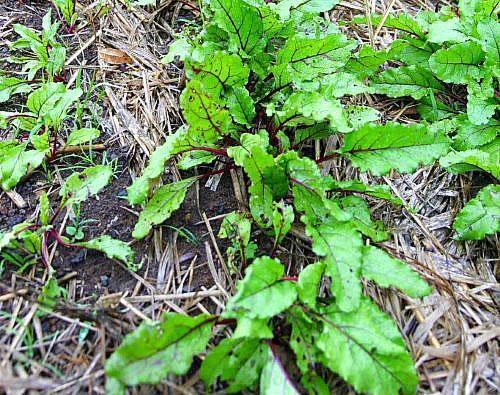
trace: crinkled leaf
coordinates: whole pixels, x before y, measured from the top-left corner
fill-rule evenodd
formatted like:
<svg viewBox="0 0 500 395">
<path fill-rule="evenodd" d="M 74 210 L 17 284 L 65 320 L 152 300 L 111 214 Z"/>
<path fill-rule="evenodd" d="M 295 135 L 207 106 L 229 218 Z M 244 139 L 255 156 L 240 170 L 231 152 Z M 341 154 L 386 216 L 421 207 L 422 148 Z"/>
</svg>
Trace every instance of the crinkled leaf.
<svg viewBox="0 0 500 395">
<path fill-rule="evenodd" d="M 499 133 L 500 129 L 500 121 L 493 119 L 485 125 L 475 125 L 467 120 L 461 120 L 458 127 L 456 136 L 455 136 L 453 144 L 457 149 L 464 150 L 477 147 L 489 143 L 495 139 Z"/>
<path fill-rule="evenodd" d="M 363 45 L 355 55 L 351 57 L 345 66 L 345 70 L 356 75 L 358 78 L 363 79 L 370 76 L 378 70 L 381 65 L 385 63 L 388 59 L 388 53 L 385 51 L 375 51 L 372 47 L 368 45 Z"/>
<path fill-rule="evenodd" d="M 307 219 L 303 217 L 302 220 L 306 225 L 306 232 L 313 240 L 312 247 L 314 252 L 319 256 L 324 257 L 323 261 L 326 267 L 325 273 L 331 278 L 331 289 L 336 298 L 336 302 L 342 311 L 352 311 L 358 308 L 362 289 L 360 279 L 362 252 L 363 241 L 359 233 L 351 223 L 338 222 L 330 218 L 317 226 L 312 226 Z"/>
<path fill-rule="evenodd" d="M 59 193 L 59 194 L 63 199 L 65 205 L 67 206 L 80 203 L 84 201 L 89 197 L 97 194 L 109 183 L 113 175 L 113 171 L 110 165 L 97 165 L 88 168 L 79 173 L 74 173 L 67 178 Z"/>
<path fill-rule="evenodd" d="M 241 0 L 210 0 L 210 4 L 214 12 L 213 20 L 217 23 L 219 27 L 227 32 L 229 36 L 229 48 L 231 52 L 237 53 L 240 51 L 250 56 L 263 47 L 263 43 L 262 39 L 263 33 L 263 23 L 261 17 L 256 8 Z"/>
<path fill-rule="evenodd" d="M 389 122 L 383 125 L 368 124 L 353 132 L 346 135 L 340 152 L 351 160 L 355 167 L 359 167 L 361 171 L 369 171 L 375 175 L 383 175 L 388 173 L 391 169 L 395 169 L 402 173 L 414 171 L 420 164 L 429 164 L 448 152 L 449 142 L 445 135 L 441 133 L 430 133 L 426 126 L 415 124 L 406 126 L 397 123 Z"/>
<path fill-rule="evenodd" d="M 492 17 L 488 18 L 485 18 L 479 21 L 477 25 L 477 31 L 481 38 L 481 43 L 483 50 L 486 54 L 485 59 L 485 66 L 488 66 L 496 77 L 500 78 L 500 23 Z"/>
<path fill-rule="evenodd" d="M 467 41 L 469 37 L 465 28 L 458 17 L 445 20 L 438 20 L 430 24 L 428 34 L 428 40 L 433 43 L 437 43 L 440 44 L 446 42 L 461 43 Z"/>
<path fill-rule="evenodd" d="M 173 313 L 165 313 L 159 323 L 143 322 L 136 330 L 125 337 L 122 343 L 107 360 L 105 368 L 108 378 L 120 381 L 123 385 L 150 384 L 156 384 L 166 377 L 169 372 L 178 375 L 187 373 L 191 365 L 194 356 L 204 351 L 210 337 L 213 324 L 215 320 L 210 316 L 205 314 L 194 317 Z"/>
<path fill-rule="evenodd" d="M 297 293 L 295 283 L 288 281 L 282 281 L 281 278 L 284 274 L 284 267 L 277 260 L 266 257 L 259 257 L 246 270 L 244 279 L 238 282 L 236 295 L 228 301 L 224 315 L 228 317 L 236 317 L 243 316 L 251 318 L 266 318 L 275 316 L 293 304 L 297 297 Z"/>
<path fill-rule="evenodd" d="M 477 80 L 481 77 L 481 68 L 480 64 L 484 61 L 484 54 L 480 45 L 472 41 L 462 43 L 453 45 L 448 48 L 441 49 L 437 51 L 430 57 L 429 62 L 430 67 L 434 74 L 444 82 L 460 84 L 465 84 Z"/>
<path fill-rule="evenodd" d="M 355 47 L 354 43 L 341 34 L 331 34 L 320 39 L 301 36 L 297 35 L 286 41 L 285 46 L 278 51 L 276 58 L 276 66 L 272 69 L 275 76 L 280 82 L 281 85 L 291 82 L 297 84 L 303 81 L 311 81 L 317 79 L 319 76 L 329 74 L 337 70 L 346 63 Z"/>
<path fill-rule="evenodd" d="M 500 108 L 499 102 L 495 97 L 495 92 L 493 82 L 491 78 L 485 78 L 480 84 L 472 83 L 468 85 L 467 108 L 467 114 L 470 121 L 476 125 L 482 125 L 487 123 L 493 116 L 498 108 Z"/>
<path fill-rule="evenodd" d="M 436 92 L 445 92 L 444 86 L 435 78 L 431 72 L 424 68 L 416 66 L 410 66 L 408 67 L 390 68 L 371 80 L 370 88 L 373 93 L 377 93 L 384 94 L 390 97 L 396 97 L 409 96 L 415 99 L 420 99 L 429 94 L 429 90 Z"/>
<path fill-rule="evenodd" d="M 457 234 L 456 238 L 460 240 L 478 240 L 482 239 L 487 235 L 492 235 L 500 231 L 500 186 L 491 184 L 481 189 L 475 198 L 471 199 L 457 215 L 453 224 L 453 228 Z"/>
<path fill-rule="evenodd" d="M 131 270 L 136 271 L 137 269 L 134 265 L 134 253 L 131 247 L 126 242 L 115 239 L 109 236 L 105 235 L 85 242 L 74 243 L 76 245 L 104 253 L 109 259 L 116 259 L 126 264 Z"/>
<path fill-rule="evenodd" d="M 357 95 L 362 93 L 366 91 L 367 87 L 363 83 L 358 77 L 352 74 L 344 72 L 338 72 L 327 76 L 323 79 L 322 84 L 324 84 L 325 88 L 324 94 L 330 97 L 340 98 L 347 95 Z"/>
<path fill-rule="evenodd" d="M 500 179 L 500 162 L 499 158 L 500 154 L 500 138 L 496 144 L 497 152 L 489 152 L 482 149 L 473 149 L 455 152 L 451 152 L 440 160 L 440 164 L 450 172 L 456 174 L 464 173 L 464 172 L 481 170 L 486 171 L 493 175 L 495 178 Z"/>
<path fill-rule="evenodd" d="M 409 66 L 412 65 L 427 69 L 428 67 L 427 63 L 434 50 L 433 45 L 426 41 L 420 39 L 416 39 L 410 36 L 405 36 L 404 38 L 393 41 L 390 48 L 389 57 L 392 59 L 398 60 Z"/>
<path fill-rule="evenodd" d="M 181 96 L 180 101 L 184 117 L 189 125 L 190 142 L 192 140 L 201 141 L 206 144 L 216 142 L 219 138 L 228 133 L 230 122 L 230 116 L 227 110 L 221 108 L 218 100 L 205 92 L 203 84 L 200 80 L 194 79 L 187 84 L 186 88 Z"/>
<path fill-rule="evenodd" d="M 324 316 L 324 330 L 315 344 L 324 352 L 323 363 L 353 386 L 355 390 L 361 393 L 368 393 L 376 395 L 397 394 L 401 391 L 405 395 L 414 394 L 418 382 L 411 357 L 406 350 L 404 342 L 393 321 L 378 309 L 374 304 L 362 296 L 358 309 L 350 312 L 345 312 L 334 306 L 328 308 Z"/>
<path fill-rule="evenodd" d="M 347 117 L 343 109 L 343 106 L 339 99 L 325 97 L 327 96 L 318 92 L 297 92 L 290 95 L 284 105 L 282 110 L 278 114 L 283 123 L 290 126 L 303 123 L 308 124 L 313 124 L 317 122 L 328 121 L 331 127 L 341 132 L 348 132 L 352 130 L 348 123 Z"/>
<path fill-rule="evenodd" d="M 432 290 L 428 284 L 414 271 L 405 263 L 392 257 L 379 248 L 371 246 L 363 246 L 363 256 L 362 275 L 365 279 L 374 281 L 379 285 L 386 288 L 392 286 L 402 291 L 411 297 L 422 297 L 428 295 Z"/>
<path fill-rule="evenodd" d="M 183 201 L 188 189 L 197 179 L 197 177 L 193 177 L 161 186 L 153 195 L 146 205 L 143 211 L 140 213 L 138 221 L 135 226 L 132 235 L 135 239 L 141 239 L 147 236 L 153 225 L 159 225 L 169 218 L 173 212 L 179 208 Z"/>
<path fill-rule="evenodd" d="M 232 117 L 234 121 L 245 126 L 250 127 L 255 116 L 255 104 L 252 98 L 251 98 L 247 89 L 243 87 L 237 87 L 232 90 L 228 97 L 228 107 L 230 111 Z"/>
<path fill-rule="evenodd" d="M 192 65 L 191 72 L 198 76 L 203 85 L 205 92 L 213 97 L 218 97 L 222 90 L 226 90 L 230 88 L 242 87 L 246 84 L 249 74 L 249 68 L 243 64 L 241 58 L 236 55 L 218 51 L 205 59 L 204 63 L 200 65 Z"/>
</svg>

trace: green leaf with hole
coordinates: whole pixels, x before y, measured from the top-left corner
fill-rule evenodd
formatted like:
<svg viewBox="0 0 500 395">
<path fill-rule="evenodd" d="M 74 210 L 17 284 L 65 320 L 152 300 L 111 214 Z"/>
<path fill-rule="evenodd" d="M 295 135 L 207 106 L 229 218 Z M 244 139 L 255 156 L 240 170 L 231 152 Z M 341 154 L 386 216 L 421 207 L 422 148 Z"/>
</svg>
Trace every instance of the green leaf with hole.
<svg viewBox="0 0 500 395">
<path fill-rule="evenodd" d="M 90 167 L 79 173 L 74 173 L 69 176 L 61 188 L 59 194 L 62 198 L 63 204 L 66 206 L 83 202 L 91 196 L 94 196 L 100 192 L 111 180 L 113 173 L 111 166 L 105 165 L 95 165 L 97 166 Z"/>
<path fill-rule="evenodd" d="M 204 382 L 207 387 L 215 383 L 217 378 L 230 384 L 226 390 L 229 393 L 235 393 L 247 388 L 254 388 L 258 380 L 261 371 L 266 361 L 267 353 L 266 346 L 259 339 L 231 338 L 223 340 L 209 352 L 203 361 L 200 370 L 200 377 Z"/>
</svg>

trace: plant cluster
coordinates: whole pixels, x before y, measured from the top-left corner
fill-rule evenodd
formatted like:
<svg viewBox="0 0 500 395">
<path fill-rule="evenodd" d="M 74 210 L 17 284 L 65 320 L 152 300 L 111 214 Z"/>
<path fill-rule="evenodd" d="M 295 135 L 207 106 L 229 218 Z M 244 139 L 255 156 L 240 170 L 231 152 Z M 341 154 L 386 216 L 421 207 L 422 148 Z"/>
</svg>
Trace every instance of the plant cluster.
<svg viewBox="0 0 500 395">
<path fill-rule="evenodd" d="M 52 22 L 50 10 L 43 18 L 41 35 L 36 34 L 33 30 L 17 23 L 12 28 L 21 37 L 10 45 L 10 49 L 21 51 L 21 56 L 7 57 L 6 62 L 21 65 L 21 70 L 15 74 L 21 77 L 8 76 L 4 73 L 0 74 L 0 104 L 11 100 L 21 112 L 0 111 L 0 129 L 5 129 L 11 138 L 0 141 L 0 188 L 6 191 L 11 190 L 29 173 L 53 161 L 69 147 L 80 147 L 100 136 L 98 128 L 78 127 L 82 122 L 74 106 L 83 94 L 82 88 L 68 89 L 64 69 L 66 49 L 56 38 L 60 23 Z M 135 270 L 132 250 L 126 243 L 104 236 L 83 242 L 82 229 L 66 228 L 68 234 L 74 233 L 73 242 L 58 233 L 54 226 L 59 215 L 66 209 L 78 212 L 83 201 L 101 191 L 111 180 L 113 173 L 112 166 L 104 164 L 90 167 L 79 173 L 73 173 L 66 180 L 59 193 L 61 199 L 54 214 L 50 217 L 50 206 L 47 194 L 42 193 L 39 200 L 38 221 L 21 223 L 4 233 L 0 233 L 0 261 L 18 266 L 21 272 L 28 266 L 41 261 L 48 270 L 49 276 L 43 295 L 60 296 L 52 271 L 50 267 L 49 248 L 50 242 L 70 248 L 87 248 L 104 252 L 108 257 L 119 259 Z M 61 133 L 71 129 L 63 145 L 59 144 Z"/>
<path fill-rule="evenodd" d="M 206 175 L 191 177 L 154 188 L 168 161 L 176 159 L 178 168 L 187 170 L 218 161 L 226 165 L 220 172 L 241 167 L 248 181 L 249 202 L 247 210 L 226 215 L 219 234 L 232 240 L 227 254 L 233 266 L 246 268 L 245 275 L 220 316 L 204 315 L 189 317 L 173 313 L 165 314 L 158 323 L 143 322 L 110 357 L 106 366 L 108 393 L 121 394 L 127 385 L 157 383 L 169 373 L 184 375 L 189 371 L 195 356 L 201 356 L 200 376 L 208 388 L 223 385 L 228 393 L 259 388 L 260 393 L 298 393 L 300 388 L 310 393 L 330 393 L 318 368 L 327 368 L 351 384 L 356 391 L 377 394 L 415 393 L 417 381 L 413 363 L 396 326 L 363 292 L 362 279 L 372 281 L 382 287 L 394 287 L 413 298 L 428 295 L 431 287 L 406 265 L 385 252 L 378 244 L 389 237 L 381 224 L 372 220 L 364 197 L 383 199 L 389 204 L 401 204 L 384 185 L 366 185 L 359 180 L 337 180 L 321 173 L 321 163 L 343 157 L 360 170 L 380 177 L 394 170 L 404 174 L 440 159 L 444 165 L 455 154 L 467 131 L 496 122 L 494 111 L 479 111 L 477 106 L 497 100 L 490 91 L 478 92 L 477 84 L 498 84 L 491 37 L 481 38 L 484 24 L 496 29 L 497 22 L 484 4 L 474 3 L 482 12 L 469 18 L 471 36 L 462 42 L 481 51 L 476 74 L 462 70 L 472 59 L 457 60 L 452 39 L 435 43 L 428 39 L 434 23 L 450 23 L 448 11 L 421 14 L 415 22 L 405 17 L 387 18 L 387 25 L 408 32 L 388 50 L 378 51 L 350 40 L 334 25 L 317 15 L 334 7 L 339 1 L 307 1 L 211 0 L 203 3 L 203 25 L 194 36 L 192 27 L 172 45 L 164 62 L 182 59 L 187 80 L 180 102 L 186 124 L 177 130 L 151 155 L 147 167 L 128 189 L 129 203 L 144 206 L 132 235 L 139 240 L 147 236 L 153 226 L 163 223 L 181 204 L 189 187 Z M 421 124 L 379 123 L 379 113 L 370 107 L 352 105 L 347 98 L 364 92 L 414 97 L 420 101 Z M 302 222 L 317 260 L 295 276 L 276 257 L 276 250 L 296 223 Z M 475 199 L 493 206 L 485 209 L 490 222 L 468 222 L 469 229 L 486 228 L 484 235 L 498 230 L 498 188 L 490 185 Z M 444 109 L 456 93 L 449 76 L 459 85 L 466 81 L 475 104 L 453 108 L 450 115 Z M 313 156 L 311 142 L 337 134 L 341 146 L 322 157 Z M 258 228 L 273 241 L 269 250 L 251 240 L 251 228 Z M 211 348 L 208 343 L 220 325 L 230 326 L 230 336 Z M 482 137 L 485 145 L 497 141 L 495 128 L 493 137 Z M 295 368 L 285 369 L 282 360 L 285 354 Z M 456 220 L 457 237 L 474 238 L 461 232 Z M 470 13 L 471 1 L 459 6 Z M 289 371 L 300 372 L 291 378 Z"/>
<path fill-rule="evenodd" d="M 498 21 L 499 3 L 495 0 L 459 0 L 457 9 L 443 7 L 439 13 L 421 12 L 415 19 L 402 15 L 387 18 L 384 25 L 402 31 L 403 35 L 392 43 L 389 49 L 382 54 L 387 61 L 397 62 L 399 67 L 392 67 L 369 78 L 370 92 L 396 97 L 410 97 L 418 101 L 417 110 L 422 118 L 434 123 L 433 127 L 443 130 L 451 137 L 451 151 L 440 159 L 440 164 L 450 172 L 455 174 L 478 170 L 489 173 L 494 178 L 494 184 L 486 185 L 463 209 L 457 216 L 453 225 L 457 239 L 477 240 L 500 231 L 500 188 L 497 182 L 500 178 L 500 141 L 498 137 L 500 126 L 498 117 L 499 103 L 500 49 L 500 25 Z M 371 16 L 371 23 L 377 25 L 381 20 L 382 16 Z M 355 18 L 354 23 L 366 23 L 366 18 Z"/>
</svg>

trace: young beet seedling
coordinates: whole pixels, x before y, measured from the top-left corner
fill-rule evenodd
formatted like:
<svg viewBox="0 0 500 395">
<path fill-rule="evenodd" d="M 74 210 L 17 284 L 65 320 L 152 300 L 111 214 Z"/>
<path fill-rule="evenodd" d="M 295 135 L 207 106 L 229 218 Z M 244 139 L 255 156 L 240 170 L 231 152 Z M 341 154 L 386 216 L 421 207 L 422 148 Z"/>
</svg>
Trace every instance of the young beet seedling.
<svg viewBox="0 0 500 395">
<path fill-rule="evenodd" d="M 104 236 L 86 241 L 70 242 L 70 240 L 59 233 L 54 226 L 55 222 L 62 211 L 80 204 L 89 197 L 98 194 L 109 182 L 113 174 L 111 166 L 99 165 L 85 169 L 80 173 L 73 173 L 66 181 L 60 191 L 61 200 L 54 215 L 50 216 L 50 206 L 48 197 L 45 192 L 41 194 L 39 208 L 39 223 L 23 223 L 15 225 L 10 231 L 0 235 L 0 250 L 19 247 L 18 241 L 24 244 L 28 241 L 37 247 L 30 249 L 31 253 L 37 253 L 45 267 L 51 274 L 49 251 L 51 241 L 66 248 L 86 248 L 95 250 L 105 253 L 108 258 L 121 260 L 132 270 L 138 270 L 134 263 L 134 254 L 132 250 L 125 242 Z"/>
<path fill-rule="evenodd" d="M 8 191 L 16 186 L 29 170 L 34 170 L 43 163 L 51 162 L 57 155 L 70 151 L 72 147 L 80 146 L 91 141 L 99 136 L 99 130 L 91 128 L 75 128 L 69 135 L 64 145 L 60 147 L 59 138 L 62 131 L 67 125 L 70 112 L 83 93 L 80 88 L 68 89 L 64 83 L 64 65 L 66 50 L 60 43 L 56 42 L 55 37 L 59 24 L 51 22 L 50 10 L 43 18 L 41 35 L 37 35 L 31 30 L 21 25 L 14 25 L 14 30 L 22 37 L 10 46 L 14 49 L 30 49 L 30 57 L 9 57 L 9 61 L 23 64 L 23 72 L 27 72 L 27 79 L 0 77 L 0 103 L 9 100 L 12 95 L 29 93 L 24 107 L 28 110 L 21 112 L 0 112 L 0 129 L 11 128 L 14 138 L 0 142 L 0 182 L 1 188 Z"/>
<path fill-rule="evenodd" d="M 110 394 L 123 394 L 127 385 L 158 383 L 169 374 L 186 375 L 196 355 L 204 354 L 199 374 L 208 389 L 223 386 L 230 394 L 247 389 L 265 394 L 331 393 L 321 374 L 327 369 L 341 376 L 359 392 L 378 394 L 414 394 L 418 382 L 411 358 L 395 324 L 363 293 L 362 279 L 375 282 L 382 287 L 393 287 L 412 297 L 423 297 L 432 290 L 412 269 L 377 246 L 389 236 L 380 223 L 372 220 L 365 197 L 383 199 L 392 204 L 401 204 L 384 185 L 366 185 L 358 180 L 336 180 L 322 173 L 320 165 L 334 158 L 348 159 L 355 168 L 381 176 L 394 169 L 402 173 L 414 171 L 420 164 L 431 164 L 449 151 L 450 139 L 441 131 L 432 130 L 425 124 L 378 123 L 379 113 L 372 108 L 354 105 L 346 98 L 371 91 L 364 81 L 375 73 L 388 57 L 343 36 L 336 25 L 317 16 L 335 6 L 339 1 L 277 1 L 211 0 L 203 3 L 203 25 L 193 37 L 192 30 L 172 44 L 165 61 L 183 60 L 187 84 L 179 100 L 186 124 L 171 135 L 151 156 L 146 168 L 127 190 L 129 203 L 144 206 L 132 235 L 139 240 L 147 236 L 153 226 L 163 223 L 181 204 L 188 188 L 196 182 L 196 176 L 152 189 L 170 159 L 178 159 L 177 166 L 183 171 L 222 160 L 227 166 L 221 172 L 240 167 L 247 177 L 248 211 L 231 213 L 223 220 L 219 236 L 232 239 L 227 255 L 234 269 L 247 268 L 221 316 L 204 315 L 189 317 L 173 313 L 166 314 L 156 323 L 144 323 L 127 337 L 106 363 L 107 389 Z M 317 260 L 296 274 L 276 258 L 276 251 L 294 226 L 304 228 L 303 238 L 309 241 Z M 310 145 L 332 135 L 341 146 L 316 158 Z M 231 325 L 231 338 L 215 340 L 216 346 L 206 351 L 215 325 Z M 279 350 L 287 353 L 297 375 L 293 381 L 282 364 Z M 262 244 L 251 241 L 252 228 L 271 239 Z"/>
<path fill-rule="evenodd" d="M 51 0 L 57 10 L 58 16 L 67 33 L 71 34 L 75 33 L 76 29 L 76 23 L 78 19 L 78 15 L 76 11 L 77 0 Z"/>
</svg>

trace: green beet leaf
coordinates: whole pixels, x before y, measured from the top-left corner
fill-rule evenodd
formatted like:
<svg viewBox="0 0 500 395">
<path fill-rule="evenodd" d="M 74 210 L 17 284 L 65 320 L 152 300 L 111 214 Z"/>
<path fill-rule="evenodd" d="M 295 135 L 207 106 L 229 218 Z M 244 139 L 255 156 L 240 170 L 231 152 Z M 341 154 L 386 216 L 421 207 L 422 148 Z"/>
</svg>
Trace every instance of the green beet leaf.
<svg viewBox="0 0 500 395">
<path fill-rule="evenodd" d="M 9 100 L 12 95 L 22 93 L 29 93 L 32 89 L 29 85 L 24 83 L 24 80 L 12 77 L 12 78 L 0 76 L 0 103 L 3 103 Z"/>
<path fill-rule="evenodd" d="M 481 77 L 481 69 L 480 65 L 484 60 L 484 53 L 480 45 L 472 41 L 462 43 L 453 45 L 448 48 L 438 50 L 430 57 L 429 62 L 430 67 L 437 77 L 445 82 L 459 84 L 468 83 L 477 80 Z"/>
<path fill-rule="evenodd" d="M 398 198 L 393 196 L 390 189 L 389 185 L 367 185 L 357 180 L 336 181 L 332 180 L 329 184 L 328 190 L 332 192 L 345 193 L 358 193 L 362 195 L 366 195 L 385 200 L 397 205 L 403 205 L 402 201 Z"/>
<path fill-rule="evenodd" d="M 325 266 L 324 262 L 319 262 L 306 266 L 301 272 L 298 280 L 297 287 L 298 297 L 300 301 L 307 305 L 315 306 L 316 302 L 316 299 L 318 295 L 318 287 L 322 279 L 323 274 L 325 270 Z"/>
<path fill-rule="evenodd" d="M 342 311 L 352 311 L 358 308 L 362 290 L 360 279 L 361 268 L 362 264 L 362 250 L 363 242 L 361 236 L 352 224 L 339 222 L 332 219 L 325 221 L 318 226 L 311 226 L 308 222 L 307 218 L 302 217 L 302 221 L 306 223 L 306 233 L 313 239 L 312 249 L 319 256 L 324 257 L 325 272 L 331 279 L 331 290 L 336 298 L 336 302 Z"/>
<path fill-rule="evenodd" d="M 333 9 L 336 5 L 340 3 L 340 0 L 284 0 L 275 4 L 271 4 L 271 9 L 279 15 L 282 20 L 286 20 L 290 18 L 291 13 L 295 12 L 308 13 L 316 13 L 316 14 L 327 11 Z"/>
<path fill-rule="evenodd" d="M 100 237 L 84 242 L 75 243 L 75 245 L 94 250 L 104 253 L 108 258 L 112 259 L 116 259 L 126 264 L 132 271 L 136 271 L 137 269 L 134 265 L 134 253 L 131 247 L 127 243 L 120 240 L 114 239 L 109 236 L 105 235 Z"/>
<path fill-rule="evenodd" d="M 351 222 L 356 228 L 361 233 L 375 242 L 380 242 L 388 239 L 389 235 L 384 229 L 383 224 L 379 221 L 373 221 L 371 218 L 371 214 L 365 201 L 359 197 L 355 196 L 348 196 L 337 201 L 344 212 L 349 213 L 351 217 Z"/>
<path fill-rule="evenodd" d="M 133 332 L 126 336 L 122 343 L 115 351 L 107 361 L 105 367 L 108 378 L 112 380 L 112 388 L 120 388 L 117 382 L 122 385 L 151 384 L 158 383 L 170 373 L 181 375 L 187 373 L 192 363 L 194 356 L 204 351 L 208 342 L 215 319 L 205 314 L 194 317 L 189 317 L 174 313 L 165 313 L 158 323 L 144 322 Z"/>
<path fill-rule="evenodd" d="M 275 316 L 293 304 L 297 297 L 296 285 L 293 282 L 280 280 L 284 274 L 284 267 L 277 260 L 266 257 L 260 257 L 253 262 L 252 265 L 247 268 L 244 279 L 238 282 L 236 295 L 229 300 L 226 306 L 224 316 L 236 318 L 242 316 L 261 319 Z"/>
<path fill-rule="evenodd" d="M 134 238 L 141 239 L 147 236 L 153 225 L 158 225 L 170 218 L 171 214 L 180 207 L 185 197 L 188 188 L 196 182 L 197 177 L 193 177 L 165 185 L 161 186 L 153 195 L 146 205 L 143 211 L 140 213 L 138 221 L 135 226 L 132 234 Z"/>
<path fill-rule="evenodd" d="M 79 173 L 74 173 L 67 178 L 59 193 L 59 194 L 63 199 L 63 203 L 67 206 L 80 203 L 84 201 L 89 197 L 98 194 L 110 181 L 113 175 L 113 171 L 111 166 L 103 165 L 98 165 L 88 168 Z"/>
<path fill-rule="evenodd" d="M 500 231 L 500 186 L 496 185 L 488 185 L 479 191 L 476 197 L 468 202 L 461 211 L 457 215 L 453 224 L 453 228 L 457 233 L 456 238 L 462 240 L 478 240 L 482 239 L 487 235 L 492 235 Z"/>
<path fill-rule="evenodd" d="M 226 391 L 229 393 L 235 393 L 247 388 L 254 388 L 258 380 L 261 371 L 267 359 L 267 346 L 258 339 L 230 338 L 223 340 L 207 354 L 200 368 L 200 376 L 206 386 L 213 385 L 217 378 L 230 384 Z"/>
<path fill-rule="evenodd" d="M 67 146 L 73 146 L 82 144 L 87 143 L 95 139 L 100 136 L 99 130 L 94 128 L 80 128 L 82 129 L 77 129 L 71 132 L 66 141 Z"/>
<path fill-rule="evenodd" d="M 429 94 L 429 90 L 436 92 L 444 92 L 445 88 L 433 75 L 430 71 L 424 68 L 416 66 L 411 66 L 407 67 L 390 68 L 371 80 L 371 92 L 384 94 L 390 97 L 396 97 L 409 96 L 415 99 L 420 99 Z"/>
<path fill-rule="evenodd" d="M 214 12 L 214 20 L 220 28 L 227 32 L 229 36 L 229 48 L 231 52 L 236 53 L 242 52 L 242 53 L 250 56 L 259 51 L 264 46 L 263 37 L 263 23 L 261 17 L 256 8 L 241 0 L 210 0 L 210 5 Z"/>
<path fill-rule="evenodd" d="M 285 370 L 275 347 L 270 341 L 268 344 L 268 351 L 267 360 L 262 371 L 260 382 L 260 389 L 259 393 L 262 395 L 273 395 L 277 394 L 288 395 L 299 395 L 298 391 Z"/>
<path fill-rule="evenodd" d="M 449 146 L 449 140 L 441 133 L 431 134 L 425 126 L 416 124 L 407 126 L 390 122 L 385 125 L 378 125 L 368 124 L 345 136 L 343 145 L 340 151 L 351 160 L 355 167 L 359 167 L 361 171 L 369 171 L 375 175 L 386 175 L 392 168 L 402 173 L 410 172 L 416 169 L 420 164 L 430 164 L 436 159 L 447 153 Z"/>
<path fill-rule="evenodd" d="M 140 177 L 137 177 L 127 189 L 127 199 L 131 204 L 135 205 L 143 203 L 146 199 L 150 190 L 152 181 L 158 178 L 163 172 L 165 168 L 165 165 L 171 157 L 189 147 L 187 143 L 188 130 L 184 128 L 180 128 L 175 133 L 168 136 L 163 144 L 155 149 L 149 158 L 148 163 Z"/>
<path fill-rule="evenodd" d="M 363 246 L 363 253 L 362 276 L 366 279 L 375 281 L 379 285 L 386 288 L 392 286 L 412 297 L 420 297 L 428 295 L 431 291 L 429 285 L 415 272 L 406 264 L 392 257 L 380 249 L 372 246 Z"/>
<path fill-rule="evenodd" d="M 470 171 L 475 171 L 480 170 L 488 172 L 496 178 L 500 180 L 500 139 L 499 139 L 485 146 L 464 151 L 452 152 L 440 159 L 440 165 L 444 167 L 451 173 L 458 174 Z M 493 149 L 491 152 L 487 149 Z"/>
<path fill-rule="evenodd" d="M 324 323 L 324 329 L 316 343 L 317 347 L 323 351 L 323 363 L 353 386 L 357 392 L 378 395 L 396 394 L 401 393 L 409 395 L 416 393 L 417 377 L 413 366 L 413 362 L 393 321 L 383 313 L 369 300 L 364 297 L 360 301 L 359 308 L 351 312 L 345 312 L 333 306 L 329 307 L 321 319 Z"/>
<path fill-rule="evenodd" d="M 23 176 L 27 173 L 28 169 L 35 169 L 41 165 L 46 153 L 35 150 L 26 150 L 26 144 L 19 144 L 14 141 L 5 141 L 0 143 L 0 184 L 2 189 L 9 191 L 17 185 Z"/>
</svg>

